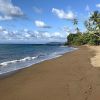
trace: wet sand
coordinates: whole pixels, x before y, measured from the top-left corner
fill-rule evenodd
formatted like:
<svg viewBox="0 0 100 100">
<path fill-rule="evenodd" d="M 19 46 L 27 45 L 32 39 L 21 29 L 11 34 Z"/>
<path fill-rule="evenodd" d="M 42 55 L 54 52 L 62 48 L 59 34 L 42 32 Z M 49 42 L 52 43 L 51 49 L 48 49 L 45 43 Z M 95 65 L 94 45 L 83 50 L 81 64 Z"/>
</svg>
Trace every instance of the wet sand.
<svg viewBox="0 0 100 100">
<path fill-rule="evenodd" d="M 86 46 L 82 46 L 77 50 L 73 52 L 64 54 L 63 56 L 58 58 L 47 61 L 45 61 L 39 64 L 33 65 L 32 67 L 24 69 L 9 77 L 1 79 L 0 82 L 0 100 L 100 100 L 100 68 L 98 67 L 93 67 L 91 64 L 90 58 L 91 58 L 96 55 L 94 54 L 97 52 L 95 52 Z"/>
</svg>

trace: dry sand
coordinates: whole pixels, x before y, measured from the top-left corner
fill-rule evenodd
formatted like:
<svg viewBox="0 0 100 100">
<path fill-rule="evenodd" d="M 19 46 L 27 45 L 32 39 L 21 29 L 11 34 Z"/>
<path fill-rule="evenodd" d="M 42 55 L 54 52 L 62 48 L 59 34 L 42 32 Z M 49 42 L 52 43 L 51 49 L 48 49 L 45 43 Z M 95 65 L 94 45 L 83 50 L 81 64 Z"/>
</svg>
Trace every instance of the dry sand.
<svg viewBox="0 0 100 100">
<path fill-rule="evenodd" d="M 100 68 L 94 67 L 91 65 L 90 60 L 91 57 L 94 56 L 94 52 L 89 49 L 88 47 L 84 46 L 80 48 L 80 49 L 70 53 L 68 53 L 63 56 L 56 59 L 51 60 L 43 62 L 39 64 L 33 65 L 32 67 L 24 69 L 17 73 L 7 78 L 3 79 L 0 80 L 0 100 L 100 100 Z"/>
<path fill-rule="evenodd" d="M 89 46 L 90 49 L 95 52 L 95 56 L 91 58 L 91 64 L 95 67 L 100 67 L 100 46 Z"/>
</svg>

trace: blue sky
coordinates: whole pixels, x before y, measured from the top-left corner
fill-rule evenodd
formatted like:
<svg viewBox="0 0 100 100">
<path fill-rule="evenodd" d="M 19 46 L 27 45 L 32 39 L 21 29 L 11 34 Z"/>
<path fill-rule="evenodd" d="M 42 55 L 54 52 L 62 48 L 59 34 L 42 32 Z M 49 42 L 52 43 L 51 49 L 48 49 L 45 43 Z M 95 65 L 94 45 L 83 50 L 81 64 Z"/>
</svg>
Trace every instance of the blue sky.
<svg viewBox="0 0 100 100">
<path fill-rule="evenodd" d="M 77 18 L 79 22 L 78 28 L 79 27 L 81 31 L 85 31 L 84 22 L 87 18 L 88 20 L 89 13 L 93 11 L 98 10 L 100 11 L 100 0 L 58 0 L 0 0 L 0 42 L 8 42 L 15 43 L 13 42 L 35 43 L 39 43 L 53 41 L 66 41 L 66 37 L 69 33 L 69 31 L 73 32 L 74 31 L 74 27 L 72 23 L 73 18 Z"/>
</svg>

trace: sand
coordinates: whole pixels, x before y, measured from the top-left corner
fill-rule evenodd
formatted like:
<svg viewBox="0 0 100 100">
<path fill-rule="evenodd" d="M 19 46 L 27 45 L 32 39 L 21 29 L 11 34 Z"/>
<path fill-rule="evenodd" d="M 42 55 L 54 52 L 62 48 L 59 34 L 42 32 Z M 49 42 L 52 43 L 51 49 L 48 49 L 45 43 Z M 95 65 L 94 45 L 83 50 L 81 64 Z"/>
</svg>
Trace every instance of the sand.
<svg viewBox="0 0 100 100">
<path fill-rule="evenodd" d="M 45 61 L 39 64 L 33 65 L 32 67 L 24 69 L 19 72 L 8 77 L 0 80 L 0 100 L 100 100 L 100 68 L 98 67 L 94 67 L 91 65 L 90 58 L 94 56 L 95 54 L 95 52 L 91 51 L 92 50 L 85 46 L 84 46 L 82 47 L 81 47 L 77 50 L 73 52 L 69 53 L 67 53 L 61 57 L 47 61 Z"/>
<path fill-rule="evenodd" d="M 91 58 L 91 64 L 95 67 L 100 67 L 100 46 L 89 46 L 90 49 L 95 52 L 95 56 Z"/>
</svg>

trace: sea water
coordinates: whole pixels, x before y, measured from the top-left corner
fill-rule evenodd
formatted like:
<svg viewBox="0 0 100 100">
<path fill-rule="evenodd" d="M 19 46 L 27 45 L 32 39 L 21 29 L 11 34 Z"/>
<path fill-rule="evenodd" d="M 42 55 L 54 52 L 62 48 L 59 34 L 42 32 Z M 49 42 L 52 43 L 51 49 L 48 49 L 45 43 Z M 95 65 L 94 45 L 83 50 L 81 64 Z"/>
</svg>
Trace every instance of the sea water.
<svg viewBox="0 0 100 100">
<path fill-rule="evenodd" d="M 34 64 L 47 60 L 58 57 L 62 55 L 67 52 L 70 52 L 76 49 L 76 48 L 64 46 L 58 45 L 47 45 L 31 44 L 0 44 L 0 75 L 2 75 L 2 74 L 18 70 L 24 68 L 31 66 L 33 64 Z"/>
</svg>

